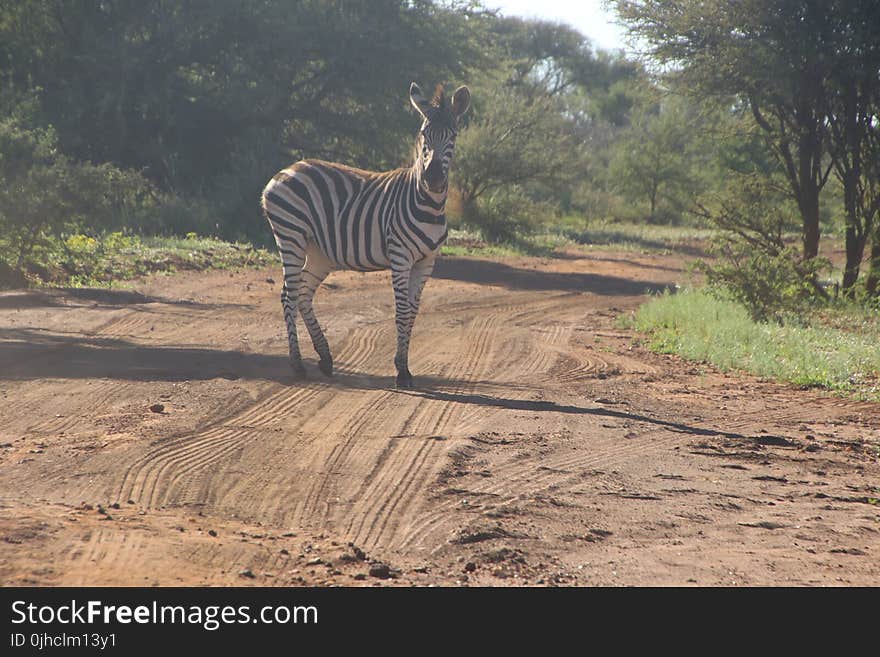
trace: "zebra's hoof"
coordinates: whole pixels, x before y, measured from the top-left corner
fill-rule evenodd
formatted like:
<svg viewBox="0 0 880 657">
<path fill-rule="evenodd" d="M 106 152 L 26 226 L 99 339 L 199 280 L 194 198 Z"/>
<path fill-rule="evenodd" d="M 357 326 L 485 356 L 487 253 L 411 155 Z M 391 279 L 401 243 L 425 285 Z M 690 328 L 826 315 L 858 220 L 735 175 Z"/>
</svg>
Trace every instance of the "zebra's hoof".
<svg viewBox="0 0 880 657">
<path fill-rule="evenodd" d="M 413 387 L 413 378 L 411 374 L 407 371 L 398 374 L 396 378 L 396 387 L 399 389 L 409 389 Z"/>
<path fill-rule="evenodd" d="M 324 375 L 328 377 L 332 376 L 333 372 L 333 366 L 332 359 L 321 359 L 318 364 L 319 368 Z"/>
</svg>

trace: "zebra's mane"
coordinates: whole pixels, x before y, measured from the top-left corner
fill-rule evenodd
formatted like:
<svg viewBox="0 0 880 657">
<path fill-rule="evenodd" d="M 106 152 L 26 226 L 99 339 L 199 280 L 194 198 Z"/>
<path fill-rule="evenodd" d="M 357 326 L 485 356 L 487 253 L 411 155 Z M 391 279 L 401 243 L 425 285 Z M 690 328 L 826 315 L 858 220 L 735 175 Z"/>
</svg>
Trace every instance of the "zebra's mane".
<svg viewBox="0 0 880 657">
<path fill-rule="evenodd" d="M 435 88 L 434 94 L 431 103 L 432 108 L 427 111 L 427 117 L 431 123 L 436 123 L 444 127 L 454 128 L 456 124 L 455 117 L 452 110 L 451 100 L 446 96 L 443 84 L 438 84 Z"/>
</svg>

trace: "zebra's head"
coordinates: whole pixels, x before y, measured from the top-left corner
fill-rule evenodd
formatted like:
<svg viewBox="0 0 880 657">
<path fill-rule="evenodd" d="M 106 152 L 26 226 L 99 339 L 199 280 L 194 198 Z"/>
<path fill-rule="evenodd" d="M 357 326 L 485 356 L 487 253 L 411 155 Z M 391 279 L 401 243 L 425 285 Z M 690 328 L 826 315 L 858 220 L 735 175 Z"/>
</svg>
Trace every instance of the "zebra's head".
<svg viewBox="0 0 880 657">
<path fill-rule="evenodd" d="M 460 86 L 449 100 L 441 84 L 437 86 L 433 98 L 429 100 L 422 93 L 417 84 L 413 82 L 410 88 L 410 99 L 412 104 L 421 115 L 423 120 L 417 143 L 416 166 L 420 176 L 420 183 L 434 194 L 442 194 L 446 192 L 450 165 L 452 161 L 459 120 L 470 107 L 470 92 L 466 86 Z"/>
</svg>

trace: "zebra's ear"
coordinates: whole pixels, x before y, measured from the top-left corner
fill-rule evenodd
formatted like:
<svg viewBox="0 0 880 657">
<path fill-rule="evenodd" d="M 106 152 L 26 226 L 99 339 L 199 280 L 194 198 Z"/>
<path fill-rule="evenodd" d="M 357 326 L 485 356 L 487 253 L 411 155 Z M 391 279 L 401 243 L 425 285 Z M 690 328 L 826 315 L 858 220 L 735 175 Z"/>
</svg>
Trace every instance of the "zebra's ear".
<svg viewBox="0 0 880 657">
<path fill-rule="evenodd" d="M 465 86 L 460 86 L 454 93 L 452 101 L 452 110 L 454 115 L 459 118 L 466 113 L 470 105 L 471 97 L 469 89 Z"/>
<path fill-rule="evenodd" d="M 423 95 L 418 85 L 414 81 L 410 87 L 410 100 L 414 108 L 424 117 L 431 105 L 430 100 Z"/>
</svg>

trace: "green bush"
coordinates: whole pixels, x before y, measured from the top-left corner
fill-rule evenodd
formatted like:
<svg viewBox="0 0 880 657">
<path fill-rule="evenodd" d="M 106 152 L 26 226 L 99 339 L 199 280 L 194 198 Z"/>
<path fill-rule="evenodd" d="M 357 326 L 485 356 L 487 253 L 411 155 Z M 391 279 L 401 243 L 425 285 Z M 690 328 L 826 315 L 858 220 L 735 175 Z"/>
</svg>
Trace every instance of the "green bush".
<svg viewBox="0 0 880 657">
<path fill-rule="evenodd" d="M 721 257 L 717 264 L 697 263 L 696 268 L 704 272 L 711 291 L 721 298 L 728 297 L 742 304 L 753 320 L 761 322 L 774 321 L 778 323 L 789 321 L 801 321 L 808 312 L 827 299 L 827 295 L 818 282 L 820 274 L 830 269 L 830 263 L 822 257 L 803 261 L 797 248 L 788 247 L 775 254 L 754 250 L 743 243 L 723 238 L 724 242 L 713 247 L 713 252 Z"/>
<path fill-rule="evenodd" d="M 137 172 L 122 170 L 108 164 L 95 164 L 72 161 L 57 149 L 55 133 L 50 129 L 24 128 L 14 119 L 0 120 L 0 258 L 12 270 L 21 271 L 33 268 L 60 267 L 59 255 L 75 253 L 79 256 L 92 247 L 88 237 L 130 224 L 136 215 L 146 211 L 152 202 L 151 188 Z M 83 239 L 69 237 L 82 233 Z"/>
<path fill-rule="evenodd" d="M 742 304 L 753 320 L 761 322 L 774 321 L 781 323 L 793 319 L 801 320 L 810 309 L 827 300 L 828 296 L 820 282 L 820 275 L 830 269 L 830 262 L 823 258 L 804 259 L 786 237 L 796 229 L 796 221 L 788 200 L 766 177 L 744 176 L 735 180 L 723 194 L 715 199 L 712 209 L 702 205 L 702 215 L 720 230 L 713 240 L 710 251 L 716 260 L 696 262 L 696 269 L 705 275 L 710 290 L 721 298 L 730 298 Z"/>
<path fill-rule="evenodd" d="M 544 217 L 552 212 L 552 207 L 532 200 L 518 189 L 519 188 L 506 188 L 485 196 L 465 206 L 462 211 L 462 220 L 465 225 L 479 232 L 485 241 L 494 244 L 514 243 L 523 237 L 534 233 Z"/>
<path fill-rule="evenodd" d="M 216 211 L 207 200 L 196 198 L 185 198 L 178 195 L 165 194 L 159 197 L 159 202 L 152 212 L 145 216 L 138 227 L 141 233 L 151 235 L 180 235 L 190 233 L 196 233 L 202 235 L 217 235 L 219 231 Z"/>
</svg>

